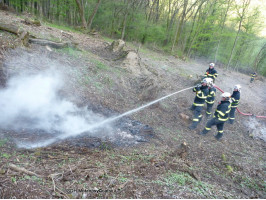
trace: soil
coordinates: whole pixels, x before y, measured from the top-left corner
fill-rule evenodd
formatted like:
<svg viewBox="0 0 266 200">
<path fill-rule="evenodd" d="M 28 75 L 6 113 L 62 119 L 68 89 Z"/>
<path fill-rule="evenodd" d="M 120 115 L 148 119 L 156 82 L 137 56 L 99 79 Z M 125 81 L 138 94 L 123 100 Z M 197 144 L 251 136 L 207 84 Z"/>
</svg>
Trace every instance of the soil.
<svg viewBox="0 0 266 200">
<path fill-rule="evenodd" d="M 195 131 L 189 130 L 192 114 L 189 109 L 195 97 L 191 89 L 168 98 L 122 119 L 116 122 L 116 134 L 125 131 L 126 135 L 137 136 L 133 141 L 124 142 L 124 137 L 114 141 L 95 136 L 82 135 L 61 140 L 44 147 L 28 149 L 18 147 L 15 141 L 25 139 L 32 141 L 48 138 L 41 130 L 25 130 L 11 130 L 1 129 L 0 134 L 0 198 L 117 198 L 261 198 L 265 198 L 265 120 L 236 114 L 235 125 L 225 124 L 223 140 L 217 142 L 213 136 L 217 133 L 215 126 L 206 137 L 196 134 L 204 128 L 207 120 L 204 115 L 202 122 Z M 136 73 L 123 65 L 125 58 L 119 58 L 119 54 L 111 52 L 108 48 L 111 43 L 105 41 L 101 35 L 92 35 L 67 31 L 63 34 L 60 29 L 47 26 L 44 23 L 40 26 L 27 25 L 21 22 L 26 15 L 20 17 L 6 11 L 0 11 L 0 21 L 18 25 L 39 38 L 75 43 L 77 47 L 59 50 L 31 44 L 29 48 L 23 47 L 14 35 L 0 31 L 0 48 L 1 84 L 4 89 L 8 79 L 25 71 L 40 72 L 53 65 L 66 75 L 64 86 L 60 92 L 62 97 L 80 107 L 85 107 L 106 117 L 121 114 L 154 100 L 182 89 L 195 85 L 199 76 L 204 74 L 211 60 L 203 59 L 184 61 L 169 55 L 144 48 L 138 51 L 139 63 L 134 63 L 141 73 Z M 265 116 L 266 87 L 265 78 L 261 77 L 251 84 L 249 75 L 223 69 L 219 64 L 216 68 L 219 74 L 215 84 L 225 91 L 231 92 L 234 84 L 241 84 L 242 88 L 239 109 L 243 112 Z M 23 172 L 11 169 L 9 164 L 14 164 L 37 174 L 36 177 Z M 138 45 L 126 43 L 127 50 L 136 50 Z M 217 91 L 215 108 L 219 100 L 220 91 Z M 189 120 L 180 117 L 181 113 L 190 116 Z M 19 58 L 27 59 L 26 66 Z"/>
</svg>

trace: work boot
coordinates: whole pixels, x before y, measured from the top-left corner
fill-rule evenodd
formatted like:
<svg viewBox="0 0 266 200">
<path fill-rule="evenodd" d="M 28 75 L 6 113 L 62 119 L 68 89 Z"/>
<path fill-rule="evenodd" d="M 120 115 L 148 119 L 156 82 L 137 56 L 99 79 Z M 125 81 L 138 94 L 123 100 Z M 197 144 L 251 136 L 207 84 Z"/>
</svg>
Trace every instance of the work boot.
<svg viewBox="0 0 266 200">
<path fill-rule="evenodd" d="M 189 127 L 190 130 L 192 130 L 196 129 L 198 123 L 197 122 L 193 122 Z"/>
<path fill-rule="evenodd" d="M 224 133 L 219 133 L 214 137 L 218 140 L 220 140 L 222 138 L 223 134 Z"/>
<path fill-rule="evenodd" d="M 197 134 L 201 135 L 206 135 L 208 131 L 205 129 Z"/>
</svg>

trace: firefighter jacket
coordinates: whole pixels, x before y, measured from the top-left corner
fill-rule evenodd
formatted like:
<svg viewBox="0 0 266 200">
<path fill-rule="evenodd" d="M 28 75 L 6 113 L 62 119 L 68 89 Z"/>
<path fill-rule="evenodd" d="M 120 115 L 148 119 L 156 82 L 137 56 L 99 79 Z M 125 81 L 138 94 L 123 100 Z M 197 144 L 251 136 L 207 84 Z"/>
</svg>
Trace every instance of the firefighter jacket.
<svg viewBox="0 0 266 200">
<path fill-rule="evenodd" d="M 196 94 L 193 105 L 196 106 L 204 106 L 205 101 L 207 98 L 209 92 L 208 87 L 209 86 L 202 86 L 198 87 L 198 86 L 194 88 L 193 87 L 193 91 L 197 93 Z"/>
<path fill-rule="evenodd" d="M 208 104 L 213 104 L 215 99 L 216 92 L 216 88 L 212 87 L 209 87 L 209 92 L 206 100 L 204 101 Z"/>
<path fill-rule="evenodd" d="M 250 77 L 254 78 L 258 75 L 255 73 L 254 73 L 250 75 L 252 76 Z"/>
<path fill-rule="evenodd" d="M 232 108 L 237 108 L 238 104 L 239 104 L 240 96 L 240 92 L 238 91 L 233 91 L 233 95 L 232 93 L 231 97 L 232 102 L 231 105 Z"/>
<path fill-rule="evenodd" d="M 216 110 L 214 114 L 214 117 L 218 119 L 220 121 L 224 121 L 224 122 L 228 120 L 228 118 L 231 108 L 231 103 L 228 101 L 221 101 L 219 105 L 218 105 Z"/>
<path fill-rule="evenodd" d="M 210 69 L 207 69 L 205 74 L 204 77 L 207 78 L 212 78 L 214 81 L 216 79 L 218 75 L 217 71 L 213 68 L 212 69 L 208 68 Z"/>
</svg>

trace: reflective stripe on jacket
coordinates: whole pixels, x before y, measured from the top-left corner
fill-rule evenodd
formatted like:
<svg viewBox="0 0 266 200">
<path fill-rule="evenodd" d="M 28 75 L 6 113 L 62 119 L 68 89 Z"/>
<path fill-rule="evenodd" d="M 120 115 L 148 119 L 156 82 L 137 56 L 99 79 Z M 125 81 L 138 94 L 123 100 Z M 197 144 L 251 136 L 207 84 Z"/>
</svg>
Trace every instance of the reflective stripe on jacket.
<svg viewBox="0 0 266 200">
<path fill-rule="evenodd" d="M 214 117 L 215 117 L 220 121 L 227 121 L 228 119 L 229 113 L 231 109 L 231 103 L 228 101 L 221 101 L 221 102 L 217 107 L 216 112 L 215 110 Z"/>
<path fill-rule="evenodd" d="M 240 92 L 238 91 L 233 91 L 233 95 L 232 93 L 231 98 L 232 101 L 231 106 L 232 108 L 236 108 L 238 106 L 240 98 Z"/>
<path fill-rule="evenodd" d="M 205 74 L 204 77 L 208 78 L 212 78 L 213 79 L 217 78 L 218 74 L 216 70 L 214 68 L 212 69 L 208 68 L 210 69 L 207 69 Z"/>
<path fill-rule="evenodd" d="M 216 93 L 216 88 L 212 87 L 209 88 L 209 93 L 206 100 L 204 101 L 208 104 L 213 104 L 215 99 Z"/>
<path fill-rule="evenodd" d="M 193 105 L 198 106 L 204 106 L 205 101 L 207 98 L 209 91 L 207 86 L 200 86 L 202 87 L 197 87 L 193 88 L 193 91 L 197 93 L 196 94 Z"/>
</svg>

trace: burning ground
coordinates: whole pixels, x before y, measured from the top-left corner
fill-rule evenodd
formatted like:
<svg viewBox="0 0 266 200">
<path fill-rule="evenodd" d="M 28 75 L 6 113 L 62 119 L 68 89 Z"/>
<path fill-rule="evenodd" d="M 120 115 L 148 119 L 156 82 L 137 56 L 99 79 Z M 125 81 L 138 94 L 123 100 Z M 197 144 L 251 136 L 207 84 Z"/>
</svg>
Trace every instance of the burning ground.
<svg viewBox="0 0 266 200">
<path fill-rule="evenodd" d="M 193 116 L 189 109 L 194 97 L 191 91 L 186 91 L 159 102 L 149 107 L 92 130 L 91 126 L 136 108 L 153 100 L 194 85 L 196 74 L 202 74 L 207 66 L 207 60 L 187 63 L 170 56 L 166 56 L 149 50 L 140 51 L 140 64 L 133 67 L 106 48 L 108 44 L 102 39 L 79 33 L 71 33 L 79 48 L 68 48 L 59 50 L 33 45 L 29 49 L 19 48 L 6 51 L 1 70 L 1 117 L 0 147 L 1 151 L 0 180 L 0 198 L 7 198 L 265 198 L 265 143 L 260 135 L 265 135 L 265 121 L 238 115 L 234 126 L 226 124 L 223 142 L 217 142 L 214 138 L 215 128 L 205 137 L 195 134 L 202 129 L 206 122 L 205 117 L 195 132 L 187 129 L 190 121 L 180 116 L 180 113 Z M 265 115 L 265 93 L 265 82 L 259 80 L 249 86 L 249 76 L 233 72 L 229 74 L 218 66 L 220 76 L 216 84 L 229 92 L 234 84 L 240 83 L 243 89 L 240 110 L 247 112 L 253 112 L 259 115 Z M 21 24 L 32 31 L 48 37 L 59 37 L 60 30 L 43 26 L 37 28 Z M 14 40 L 8 33 L 2 32 L 0 40 L 5 45 Z M 0 15 L 7 20 L 20 22 L 14 15 Z"/>
</svg>

